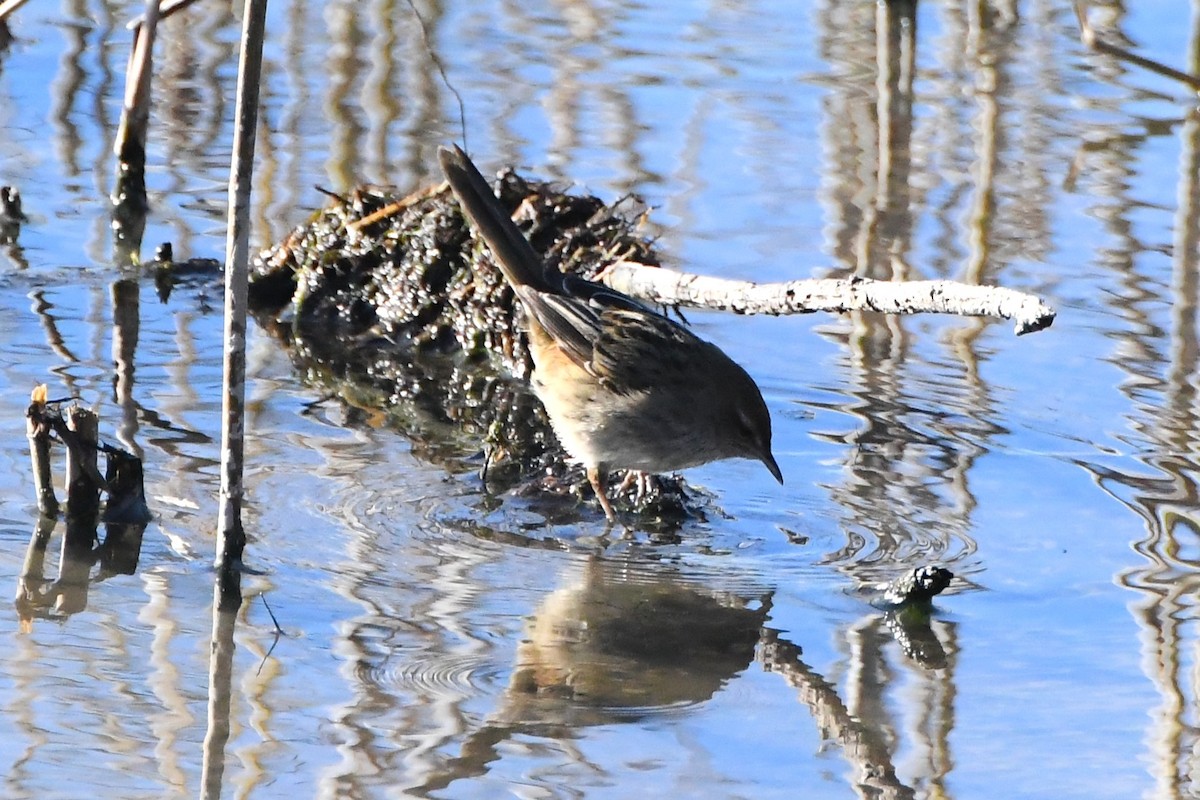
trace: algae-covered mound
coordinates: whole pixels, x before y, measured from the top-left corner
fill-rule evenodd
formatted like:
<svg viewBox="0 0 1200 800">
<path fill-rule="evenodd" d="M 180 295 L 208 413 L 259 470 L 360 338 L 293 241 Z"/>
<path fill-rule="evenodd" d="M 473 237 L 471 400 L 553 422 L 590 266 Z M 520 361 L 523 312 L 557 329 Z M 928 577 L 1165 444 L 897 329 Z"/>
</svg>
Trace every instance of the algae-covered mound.
<svg viewBox="0 0 1200 800">
<path fill-rule="evenodd" d="M 328 387 L 352 407 L 386 414 L 389 422 L 410 437 L 416 453 L 459 472 L 471 465 L 482 447 L 487 452 L 485 475 L 492 490 L 505 490 L 521 484 L 538 495 L 585 491 L 580 470 L 567 462 L 526 380 L 531 367 L 517 305 L 485 246 L 473 237 L 448 187 L 443 184 L 405 197 L 380 187 L 362 187 L 334 201 L 254 261 L 249 303 L 260 324 L 284 339 L 308 381 Z M 609 205 L 591 196 L 566 194 L 548 183 L 526 180 L 509 169 L 496 179 L 500 199 L 549 266 L 591 278 L 618 258 L 654 265 L 659 263 L 648 239 L 638 231 L 643 208 L 629 197 Z M 680 482 L 666 479 L 640 510 L 643 515 L 677 518 L 684 511 Z"/>
</svg>

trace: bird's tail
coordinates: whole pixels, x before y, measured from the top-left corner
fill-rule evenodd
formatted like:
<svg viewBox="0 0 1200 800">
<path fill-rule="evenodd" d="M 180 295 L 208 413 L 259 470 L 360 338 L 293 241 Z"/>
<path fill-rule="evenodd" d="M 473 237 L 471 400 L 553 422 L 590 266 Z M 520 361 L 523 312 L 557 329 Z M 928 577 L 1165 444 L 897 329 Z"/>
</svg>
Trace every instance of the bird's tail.
<svg viewBox="0 0 1200 800">
<path fill-rule="evenodd" d="M 506 278 L 514 287 L 527 286 L 540 290 L 549 289 L 549 280 L 545 272 L 544 263 L 501 205 L 486 180 L 463 150 L 456 145 L 451 148 L 439 147 L 438 156 L 441 167 L 464 213 L 490 248 L 497 264 Z"/>
</svg>

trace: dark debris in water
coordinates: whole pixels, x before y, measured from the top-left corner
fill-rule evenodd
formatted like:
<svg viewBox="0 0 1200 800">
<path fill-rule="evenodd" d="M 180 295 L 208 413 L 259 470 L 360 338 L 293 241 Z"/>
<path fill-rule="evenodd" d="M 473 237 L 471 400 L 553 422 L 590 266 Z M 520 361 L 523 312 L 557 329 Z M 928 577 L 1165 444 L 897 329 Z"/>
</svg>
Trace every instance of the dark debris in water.
<svg viewBox="0 0 1200 800">
<path fill-rule="evenodd" d="M 876 587 L 883 592 L 879 604 L 885 611 L 885 623 L 906 655 L 916 663 L 928 669 L 941 669 L 946 665 L 948 658 L 942 643 L 931 627 L 933 599 L 947 589 L 955 578 L 954 574 L 946 568 L 935 565 L 923 565 L 910 569 L 890 582 Z"/>
<path fill-rule="evenodd" d="M 172 244 L 166 241 L 156 248 L 155 258 L 146 265 L 148 271 L 152 273 L 159 299 L 164 303 L 168 302 L 174 290 L 179 286 L 189 287 L 199 291 L 210 290 L 219 294 L 223 289 L 224 274 L 221 262 L 207 258 L 192 258 L 176 260 Z"/>
<path fill-rule="evenodd" d="M 910 570 L 884 586 L 884 601 L 892 607 L 909 606 L 927 606 L 933 598 L 946 589 L 954 578 L 953 573 L 942 567 L 934 565 L 925 565 Z"/>
<path fill-rule="evenodd" d="M 474 238 L 446 184 L 403 196 L 382 187 L 363 186 L 323 208 L 280 243 L 259 254 L 251 270 L 250 305 L 259 322 L 287 344 L 297 366 L 309 381 L 327 388 L 351 406 L 380 414 L 413 441 L 415 452 L 456 472 L 479 468 L 490 491 L 517 491 L 539 503 L 576 505 L 591 492 L 579 468 L 568 462 L 527 382 L 531 364 L 518 307 L 485 246 Z M 628 198 L 609 205 L 592 196 L 567 195 L 551 184 L 529 180 L 508 169 L 496 178 L 500 199 L 549 266 L 590 278 L 619 258 L 656 266 L 660 262 L 649 241 L 638 229 L 644 209 Z M 682 478 L 666 477 L 642 495 L 635 509 L 640 527 L 672 527 L 702 510 L 684 494 Z M 622 475 L 613 475 L 608 483 L 619 486 Z"/>
</svg>

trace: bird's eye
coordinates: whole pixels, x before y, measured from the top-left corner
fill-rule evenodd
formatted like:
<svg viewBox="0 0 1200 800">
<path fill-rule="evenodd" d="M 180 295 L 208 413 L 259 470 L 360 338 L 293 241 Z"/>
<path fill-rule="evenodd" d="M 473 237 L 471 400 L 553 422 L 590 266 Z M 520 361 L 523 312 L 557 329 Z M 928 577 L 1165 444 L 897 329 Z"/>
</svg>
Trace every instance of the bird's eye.
<svg viewBox="0 0 1200 800">
<path fill-rule="evenodd" d="M 754 432 L 754 427 L 749 418 L 743 413 L 739 413 L 737 416 L 737 424 L 739 431 L 739 433 L 748 438 L 752 437 Z"/>
</svg>

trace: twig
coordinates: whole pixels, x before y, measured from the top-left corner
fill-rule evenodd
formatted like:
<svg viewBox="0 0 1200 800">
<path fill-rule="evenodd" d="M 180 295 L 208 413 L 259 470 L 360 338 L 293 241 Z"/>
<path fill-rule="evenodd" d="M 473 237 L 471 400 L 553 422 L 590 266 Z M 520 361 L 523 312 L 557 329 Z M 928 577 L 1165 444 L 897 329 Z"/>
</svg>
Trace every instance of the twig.
<svg viewBox="0 0 1200 800">
<path fill-rule="evenodd" d="M 609 286 L 637 297 L 665 305 L 683 305 L 730 311 L 741 314 L 765 314 L 776 315 L 825 311 L 840 313 L 867 310 L 888 313 L 946 313 L 970 316 L 987 316 L 1014 320 L 1017 335 L 1038 331 L 1051 325 L 1056 311 L 1036 297 L 1007 288 L 970 285 L 946 280 L 889 282 L 862 278 L 842 279 L 804 279 L 779 283 L 755 283 L 682 273 L 632 262 L 620 261 L 605 269 L 600 277 Z"/>
<path fill-rule="evenodd" d="M 266 599 L 266 594 L 259 594 L 274 626 L 274 634 L 272 644 L 263 656 L 255 675 L 261 674 L 262 669 L 278 644 L 281 638 L 285 635 Z"/>
<path fill-rule="evenodd" d="M 1163 76 L 1185 83 L 1193 89 L 1200 92 L 1200 76 L 1178 70 L 1162 63 L 1136 54 L 1127 49 L 1111 44 L 1100 37 L 1087 19 L 1087 10 L 1084 0 L 1075 0 L 1073 5 L 1080 27 L 1082 43 L 1091 50 L 1114 56 Z"/>
<path fill-rule="evenodd" d="M 284 635 L 284 631 L 279 624 L 275 615 L 267 602 L 265 594 L 260 594 L 260 597 L 273 623 L 277 635 Z"/>
<path fill-rule="evenodd" d="M 352 201 L 347 197 L 337 193 L 324 187 L 316 184 L 313 188 L 319 193 L 343 205 L 349 205 Z"/>
<path fill-rule="evenodd" d="M 462 95 L 450 81 L 443 62 L 432 42 L 428 26 L 416 6 L 414 0 L 407 0 L 407 4 L 417 21 L 421 31 L 423 44 L 427 55 L 442 79 L 443 83 L 456 99 L 458 107 L 464 149 L 467 149 L 467 128 L 465 120 L 465 105 Z"/>
<path fill-rule="evenodd" d="M 439 184 L 432 185 L 414 192 L 403 198 L 389 204 L 362 218 L 346 224 L 347 233 L 352 236 L 356 236 L 361 229 L 372 224 L 400 213 L 414 204 L 446 190 L 449 185 L 444 181 Z"/>
</svg>

